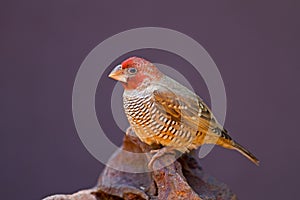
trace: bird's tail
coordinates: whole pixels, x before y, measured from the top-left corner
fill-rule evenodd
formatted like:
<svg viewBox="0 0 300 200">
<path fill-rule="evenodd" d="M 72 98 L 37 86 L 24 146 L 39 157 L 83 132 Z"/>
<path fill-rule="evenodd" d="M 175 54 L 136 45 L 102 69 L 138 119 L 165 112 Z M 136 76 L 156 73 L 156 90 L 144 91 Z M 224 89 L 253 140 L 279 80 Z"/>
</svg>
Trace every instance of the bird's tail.
<svg viewBox="0 0 300 200">
<path fill-rule="evenodd" d="M 259 160 L 250 152 L 242 146 L 236 142 L 234 142 L 234 146 L 233 144 L 234 149 L 238 151 L 254 163 L 258 166 L 259 164 Z"/>
</svg>

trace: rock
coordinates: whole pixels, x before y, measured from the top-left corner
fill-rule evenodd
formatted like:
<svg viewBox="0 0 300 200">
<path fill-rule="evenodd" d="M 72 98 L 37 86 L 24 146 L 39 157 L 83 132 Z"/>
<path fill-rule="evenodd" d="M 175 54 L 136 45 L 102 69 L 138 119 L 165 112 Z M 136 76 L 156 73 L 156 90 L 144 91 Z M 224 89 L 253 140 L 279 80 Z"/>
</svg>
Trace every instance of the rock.
<svg viewBox="0 0 300 200">
<path fill-rule="evenodd" d="M 97 190 L 90 189 L 88 190 L 83 190 L 78 192 L 71 195 L 56 195 L 45 198 L 42 200 L 99 200 L 99 198 L 92 194 Z"/>
<path fill-rule="evenodd" d="M 57 195 L 43 199 L 46 200 L 98 200 L 106 199 L 117 200 L 121 199 L 130 200 L 152 200 L 181 199 L 204 200 L 212 199 L 219 200 L 237 200 L 236 195 L 231 191 L 227 185 L 218 181 L 214 178 L 206 174 L 202 169 L 199 164 L 198 158 L 193 151 L 191 153 L 182 155 L 178 160 L 172 163 L 175 158 L 173 154 L 166 154 L 161 158 L 157 159 L 154 163 L 155 166 L 167 166 L 152 172 L 143 172 L 148 170 L 149 156 L 143 156 L 139 155 L 138 159 L 133 155 L 120 150 L 113 154 L 109 161 L 109 167 L 106 167 L 99 177 L 97 186 L 93 189 L 81 191 L 72 195 Z M 158 147 L 149 146 L 143 143 L 133 134 L 127 134 L 124 138 L 122 149 L 128 151 L 137 153 L 148 152 Z M 111 167 L 115 166 L 122 167 L 122 172 Z M 131 170 L 142 173 L 133 173 L 127 172 Z M 166 164 L 166 162 L 171 164 Z"/>
</svg>

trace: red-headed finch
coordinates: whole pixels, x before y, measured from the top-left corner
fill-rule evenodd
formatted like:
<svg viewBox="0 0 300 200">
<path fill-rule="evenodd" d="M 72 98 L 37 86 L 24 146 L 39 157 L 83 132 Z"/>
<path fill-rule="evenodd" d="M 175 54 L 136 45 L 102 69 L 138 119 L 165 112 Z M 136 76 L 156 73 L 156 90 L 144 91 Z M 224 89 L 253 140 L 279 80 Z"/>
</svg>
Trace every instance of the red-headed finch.
<svg viewBox="0 0 300 200">
<path fill-rule="evenodd" d="M 200 97 L 179 83 L 159 71 L 155 65 L 145 59 L 137 57 L 132 57 L 119 64 L 108 76 L 121 82 L 124 87 L 123 99 L 125 112 L 132 128 L 141 141 L 150 145 L 155 143 L 161 145 L 170 150 L 177 150 L 183 153 L 197 148 L 203 144 L 216 144 L 223 147 L 236 150 L 241 153 L 257 165 L 259 163 L 258 159 L 247 150 L 232 139 L 227 132 L 218 122 L 210 110 Z"/>
</svg>

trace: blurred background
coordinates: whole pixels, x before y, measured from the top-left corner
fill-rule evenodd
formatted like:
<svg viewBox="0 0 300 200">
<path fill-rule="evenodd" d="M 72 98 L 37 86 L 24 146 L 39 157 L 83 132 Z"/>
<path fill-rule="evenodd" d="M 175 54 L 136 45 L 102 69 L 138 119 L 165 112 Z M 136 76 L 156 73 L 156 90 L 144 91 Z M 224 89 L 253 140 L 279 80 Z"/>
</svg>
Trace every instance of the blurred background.
<svg viewBox="0 0 300 200">
<path fill-rule="evenodd" d="M 133 28 L 151 26 L 170 28 L 184 33 L 196 40 L 207 50 L 219 68 L 225 84 L 227 95 L 227 115 L 225 126 L 234 138 L 254 153 L 261 161 L 261 166 L 257 167 L 239 154 L 235 152 L 216 147 L 201 163 L 205 171 L 228 185 L 242 200 L 259 199 L 296 199 L 298 187 L 300 163 L 299 152 L 299 110 L 300 91 L 299 87 L 300 15 L 300 2 L 295 0 L 277 1 L 253 1 L 249 2 L 229 1 L 193 1 L 177 3 L 173 1 L 150 2 L 130 1 L 117 1 L 73 0 L 15 1 L 1 0 L 0 5 L 0 108 L 1 158 L 0 173 L 1 199 L 39 199 L 52 194 L 73 192 L 94 186 L 104 166 L 87 151 L 78 137 L 72 117 L 72 89 L 76 74 L 83 60 L 94 47 L 107 38 L 122 31 Z M 116 63 L 131 55 L 142 56 L 152 61 L 170 65 L 182 72 L 188 80 L 192 80 L 193 87 L 206 101 L 210 101 L 206 86 L 199 75 L 195 75 L 187 62 L 168 52 L 146 50 L 120 55 L 107 70 L 107 74 Z M 107 136 L 116 144 L 121 145 L 123 133 L 115 124 L 110 111 L 110 93 L 115 83 L 106 76 L 101 78 L 100 83 L 104 90 L 103 96 L 99 90 L 96 95 L 98 120 L 112 133 Z M 107 113 L 105 121 L 101 116 Z"/>
</svg>

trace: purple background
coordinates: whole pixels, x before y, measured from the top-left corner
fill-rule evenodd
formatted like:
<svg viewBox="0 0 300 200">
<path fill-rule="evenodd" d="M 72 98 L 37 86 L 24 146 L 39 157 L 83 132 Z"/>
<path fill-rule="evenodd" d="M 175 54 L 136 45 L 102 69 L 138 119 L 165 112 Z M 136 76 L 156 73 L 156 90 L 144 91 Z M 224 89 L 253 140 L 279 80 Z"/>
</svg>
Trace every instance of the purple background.
<svg viewBox="0 0 300 200">
<path fill-rule="evenodd" d="M 0 121 L 1 143 L 0 187 L 1 199 L 40 199 L 48 195 L 58 193 L 71 193 L 83 188 L 94 186 L 103 166 L 89 154 L 77 136 L 72 116 L 71 97 L 74 78 L 81 63 L 88 53 L 99 43 L 114 34 L 132 28 L 147 26 L 156 26 L 174 29 L 189 35 L 203 45 L 213 58 L 222 74 L 228 96 L 228 111 L 225 125 L 235 139 L 250 149 L 261 161 L 261 166 L 257 167 L 237 153 L 217 147 L 201 162 L 205 170 L 230 186 L 240 199 L 295 199 L 298 195 L 300 162 L 299 157 L 299 107 L 300 93 L 299 86 L 300 8 L 298 0 L 242 2 L 238 1 L 195 1 L 187 3 L 170 1 L 151 2 L 129 1 L 112 1 L 105 3 L 93 0 L 80 0 L 8 1 L 2 0 L 0 7 L 0 61 L 1 117 Z M 162 63 L 178 67 L 186 62 L 164 52 L 150 52 L 144 51 L 137 54 Z M 203 91 L 202 97 L 208 101 L 207 91 L 199 79 L 199 87 L 194 88 L 199 92 Z M 107 85 L 107 92 L 116 83 L 103 76 L 101 84 Z M 110 137 L 116 144 L 120 144 L 122 134 L 114 132 Z M 108 106 L 97 103 L 97 110 L 101 114 Z M 104 123 L 114 127 L 114 122 L 109 116 Z M 193 73 L 185 73 L 188 78 L 193 77 Z M 97 93 L 97 102 L 101 101 Z"/>
</svg>

